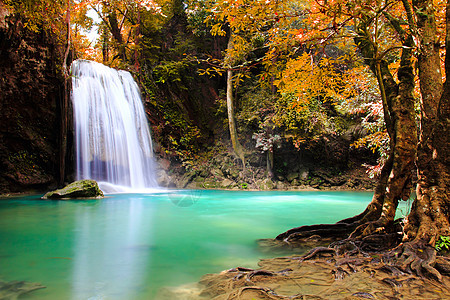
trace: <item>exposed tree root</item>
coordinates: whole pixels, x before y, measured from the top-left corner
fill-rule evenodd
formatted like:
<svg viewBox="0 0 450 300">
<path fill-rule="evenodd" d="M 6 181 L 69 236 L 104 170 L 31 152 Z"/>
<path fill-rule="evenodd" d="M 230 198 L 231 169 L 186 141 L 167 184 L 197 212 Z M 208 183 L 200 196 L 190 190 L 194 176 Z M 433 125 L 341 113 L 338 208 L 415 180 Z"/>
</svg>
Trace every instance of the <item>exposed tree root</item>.
<svg viewBox="0 0 450 300">
<path fill-rule="evenodd" d="M 393 250 L 387 254 L 384 258 L 385 263 L 396 266 L 401 266 L 399 267 L 409 274 L 414 273 L 421 277 L 425 276 L 424 272 L 435 277 L 440 282 L 442 282 L 442 274 L 434 267 L 436 263 L 436 250 L 423 241 L 421 242 L 414 241 L 401 244 Z M 444 269 L 447 264 L 443 263 Z"/>
<path fill-rule="evenodd" d="M 334 224 L 326 224 L 303 226 L 291 229 L 277 236 L 276 239 L 282 241 L 291 247 L 295 244 L 301 245 L 313 237 L 331 242 L 328 247 L 317 247 L 311 250 L 298 260 L 302 261 L 315 259 L 325 255 L 336 260 L 336 268 L 333 272 L 336 279 L 341 279 L 348 275 L 348 272 L 353 272 L 355 265 L 359 263 L 350 259 L 354 255 L 361 254 L 366 257 L 374 253 L 383 253 L 383 261 L 385 270 L 390 270 L 395 277 L 401 274 L 414 274 L 422 278 L 430 277 L 442 282 L 442 276 L 450 274 L 450 259 L 436 256 L 436 250 L 424 241 L 402 242 L 403 234 L 401 225 L 399 220 L 390 224 L 381 222 L 380 219 L 358 225 L 360 217 L 348 219 Z M 346 264 L 347 270 L 339 267 Z M 339 259 L 338 256 L 344 256 L 346 259 Z M 386 283 L 397 285 L 392 281 Z M 354 222 L 349 224 L 347 221 Z"/>
<path fill-rule="evenodd" d="M 323 224 L 303 226 L 299 227 L 293 228 L 281 234 L 276 237 L 277 240 L 283 240 L 289 242 L 306 238 L 316 235 L 322 238 L 331 237 L 338 239 L 347 237 L 357 226 L 356 222 L 352 224 L 340 223 L 335 224 Z"/>
<path fill-rule="evenodd" d="M 302 261 L 314 258 L 324 253 L 328 254 L 332 254 L 332 256 L 336 255 L 336 250 L 332 248 L 326 247 L 318 247 L 313 249 L 299 259 L 301 261 Z"/>
<path fill-rule="evenodd" d="M 349 273 L 339 266 L 346 265 L 349 271 L 353 272 L 356 266 L 366 263 L 359 257 L 354 259 L 354 256 L 360 254 L 364 257 L 371 257 L 371 254 L 378 253 L 383 253 L 382 257 L 384 264 L 382 268 L 396 276 L 407 274 L 415 274 L 421 277 L 433 277 L 442 283 L 442 274 L 446 275 L 450 274 L 450 258 L 442 257 L 437 258 L 436 254 L 436 250 L 423 241 L 401 243 L 402 236 L 401 231 L 387 234 L 376 234 L 367 236 L 361 239 L 353 239 L 349 238 L 331 243 L 328 247 L 316 247 L 304 255 L 296 259 L 303 261 L 320 258 L 324 256 L 333 258 L 337 267 L 333 272 L 336 279 L 342 279 Z M 305 234 L 309 231 L 303 231 L 304 227 L 300 233 Z M 329 226 L 319 226 L 328 230 Z M 313 228 L 316 233 L 316 226 L 307 228 Z"/>
<path fill-rule="evenodd" d="M 238 272 L 238 274 L 232 279 L 235 280 L 239 280 L 245 277 L 246 281 L 250 282 L 254 276 L 273 276 L 282 275 L 286 275 L 293 270 L 289 268 L 281 270 L 282 271 L 275 272 L 264 270 L 259 269 L 259 270 L 250 269 L 250 268 L 237 267 L 237 268 L 230 269 L 225 272 Z"/>
<path fill-rule="evenodd" d="M 359 297 L 369 299 L 376 299 L 372 294 L 365 292 L 360 292 L 352 294 L 352 296 L 357 297 Z"/>
<path fill-rule="evenodd" d="M 289 256 L 262 260 L 259 264 L 261 269 L 253 269 L 238 267 L 216 274 L 206 274 L 200 283 L 200 298 L 188 298 L 192 299 L 238 299 L 242 300 L 261 299 L 274 300 L 297 299 L 450 299 L 450 277 L 441 270 L 450 270 L 450 261 L 448 257 L 436 256 L 433 248 L 423 243 L 407 243 L 398 245 L 392 249 L 380 251 L 367 251 L 368 247 L 364 241 L 347 239 L 334 243 L 328 247 L 317 247 L 302 256 Z M 383 236 L 379 235 L 365 238 L 375 243 L 381 241 Z M 441 272 L 441 282 L 436 281 L 439 277 L 434 270 Z M 397 236 L 391 238 L 396 241 Z M 388 234 L 387 240 L 391 239 Z"/>
<path fill-rule="evenodd" d="M 259 298 L 262 299 L 283 299 L 276 295 L 275 295 L 273 291 L 267 288 L 265 288 L 257 286 L 248 286 L 240 288 L 235 294 L 230 294 L 227 299 L 231 300 L 234 299 L 242 299 L 243 295 L 243 293 L 250 290 L 254 291 L 258 291 L 264 298 Z"/>
<path fill-rule="evenodd" d="M 441 256 L 438 256 L 436 259 L 436 263 L 435 267 L 440 273 L 445 275 L 450 276 L 450 258 Z"/>
</svg>

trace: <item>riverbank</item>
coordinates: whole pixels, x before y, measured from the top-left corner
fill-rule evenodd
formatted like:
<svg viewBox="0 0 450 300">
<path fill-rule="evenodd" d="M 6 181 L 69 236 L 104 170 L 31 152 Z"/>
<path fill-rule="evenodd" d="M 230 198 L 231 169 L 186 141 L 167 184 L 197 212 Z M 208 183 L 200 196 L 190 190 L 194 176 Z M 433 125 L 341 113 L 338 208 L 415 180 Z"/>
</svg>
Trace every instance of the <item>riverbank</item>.
<svg viewBox="0 0 450 300">
<path fill-rule="evenodd" d="M 266 168 L 265 161 L 257 161 L 260 157 L 256 154 L 249 156 L 249 161 L 244 169 L 238 160 L 228 151 L 223 151 L 203 159 L 199 159 L 188 164 L 162 158 L 157 159 L 158 168 L 157 173 L 158 182 L 161 187 L 184 189 L 215 189 L 238 190 L 328 190 L 357 191 L 372 191 L 376 186 L 376 178 L 370 178 L 367 171 L 367 167 L 357 160 L 349 160 L 347 164 L 338 166 L 308 161 L 298 161 L 294 159 L 290 160 L 286 158 L 281 162 L 277 168 L 271 171 Z"/>
<path fill-rule="evenodd" d="M 219 300 L 226 299 L 344 299 L 450 299 L 450 278 L 448 273 L 443 277 L 442 282 L 432 279 L 411 274 L 394 266 L 384 262 L 384 257 L 389 252 L 367 255 L 359 254 L 351 256 L 336 255 L 329 252 L 322 256 L 310 260 L 298 255 L 259 260 L 260 268 L 255 270 L 237 267 L 214 274 L 209 274 L 202 277 L 198 283 L 172 288 L 166 288 L 160 291 L 157 300 L 176 299 L 180 300 L 209 299 Z M 443 260 L 449 260 L 449 256 L 437 258 Z"/>
</svg>

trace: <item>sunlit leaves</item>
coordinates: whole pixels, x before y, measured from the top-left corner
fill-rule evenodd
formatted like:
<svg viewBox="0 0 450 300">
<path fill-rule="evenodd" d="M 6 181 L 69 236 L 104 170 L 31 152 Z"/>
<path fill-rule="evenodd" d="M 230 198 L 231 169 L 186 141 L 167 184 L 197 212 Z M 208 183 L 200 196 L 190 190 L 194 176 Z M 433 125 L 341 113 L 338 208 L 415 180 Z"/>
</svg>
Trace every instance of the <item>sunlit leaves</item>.
<svg viewBox="0 0 450 300">
<path fill-rule="evenodd" d="M 67 2 L 60 0 L 56 1 L 44 0 L 39 1 L 37 0 L 3 0 L 3 3 L 12 9 L 17 14 L 22 17 L 24 27 L 34 32 L 46 31 L 54 34 L 62 39 L 64 39 L 60 36 L 60 32 L 64 32 Z"/>
<path fill-rule="evenodd" d="M 145 19 L 145 14 L 153 14 L 163 16 L 161 5 L 155 1 L 151 0 L 127 0 L 123 1 L 113 0 L 76 0 L 73 6 L 73 13 L 72 22 L 75 30 L 81 35 L 85 35 L 87 31 L 92 30 L 94 24 L 97 31 L 97 40 L 90 44 L 86 45 L 78 42 L 80 55 L 85 58 L 92 57 L 92 54 L 96 53 L 95 60 L 105 60 L 117 58 L 125 59 L 129 56 L 133 56 L 140 51 L 140 46 L 137 44 L 141 37 L 139 27 L 141 24 L 141 19 Z M 108 57 L 101 57 L 99 53 L 108 54 Z M 161 0 L 160 3 L 165 3 L 165 1 Z"/>
<path fill-rule="evenodd" d="M 295 109 L 300 110 L 305 108 L 310 99 L 320 97 L 325 100 L 328 100 L 333 102 L 340 98 L 349 98 L 354 96 L 355 91 L 352 87 L 350 79 L 351 77 L 337 69 L 337 65 L 341 63 L 339 59 L 332 59 L 325 57 L 316 62 L 313 55 L 305 52 L 297 58 L 288 60 L 286 67 L 281 74 L 280 78 L 273 83 L 278 87 L 281 94 L 291 94 L 295 96 L 297 100 L 292 103 L 291 109 Z"/>
</svg>

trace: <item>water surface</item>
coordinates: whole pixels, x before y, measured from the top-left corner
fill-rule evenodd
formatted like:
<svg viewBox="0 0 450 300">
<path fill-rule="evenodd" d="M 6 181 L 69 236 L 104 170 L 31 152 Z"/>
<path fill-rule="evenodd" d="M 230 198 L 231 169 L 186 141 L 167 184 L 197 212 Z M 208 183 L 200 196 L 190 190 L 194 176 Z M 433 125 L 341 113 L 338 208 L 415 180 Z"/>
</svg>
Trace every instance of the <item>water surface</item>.
<svg viewBox="0 0 450 300">
<path fill-rule="evenodd" d="M 260 252 L 255 241 L 261 238 L 271 238 L 290 228 L 302 225 L 334 222 L 361 212 L 371 200 L 372 193 L 360 192 L 258 192 L 224 191 L 195 191 L 186 190 L 159 193 L 111 195 L 101 200 L 77 201 L 47 201 L 38 199 L 42 195 L 0 200 L 0 280 L 23 280 L 43 283 L 47 288 L 22 297 L 26 299 L 154 299 L 156 291 L 163 286 L 174 286 L 196 281 L 204 274 L 239 266 L 255 268 L 259 258 L 271 256 Z"/>
</svg>

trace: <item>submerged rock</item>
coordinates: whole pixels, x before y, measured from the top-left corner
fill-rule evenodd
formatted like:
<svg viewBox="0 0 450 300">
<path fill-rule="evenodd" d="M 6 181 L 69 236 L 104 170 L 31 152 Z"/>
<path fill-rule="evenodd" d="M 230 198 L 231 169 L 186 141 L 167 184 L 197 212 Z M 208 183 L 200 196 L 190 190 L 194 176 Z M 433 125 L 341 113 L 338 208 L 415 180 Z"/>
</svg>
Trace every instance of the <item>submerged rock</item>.
<svg viewBox="0 0 450 300">
<path fill-rule="evenodd" d="M 0 280 L 0 299 L 18 299 L 20 295 L 22 295 L 36 290 L 45 288 L 46 287 L 38 283 L 35 283 L 23 281 L 17 281 L 5 282 Z"/>
<path fill-rule="evenodd" d="M 66 199 L 89 198 L 103 198 L 104 196 L 103 192 L 100 189 L 96 181 L 87 179 L 83 180 L 76 181 L 72 183 L 61 189 L 60 189 L 46 193 L 41 199 Z"/>
</svg>

